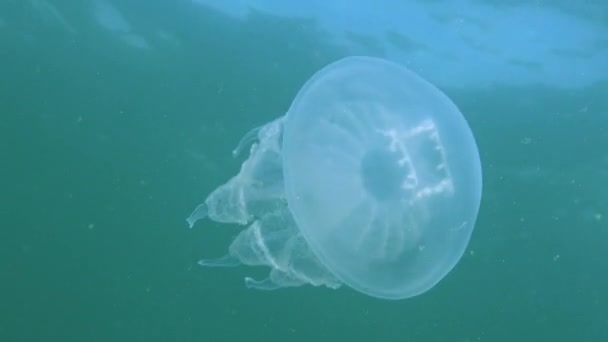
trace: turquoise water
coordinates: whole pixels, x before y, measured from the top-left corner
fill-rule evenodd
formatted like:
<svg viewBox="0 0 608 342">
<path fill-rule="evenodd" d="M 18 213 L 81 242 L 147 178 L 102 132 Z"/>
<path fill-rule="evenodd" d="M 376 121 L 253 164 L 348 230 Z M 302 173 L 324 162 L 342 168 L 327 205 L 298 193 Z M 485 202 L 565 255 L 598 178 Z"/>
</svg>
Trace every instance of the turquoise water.
<svg viewBox="0 0 608 342">
<path fill-rule="evenodd" d="M 473 54 L 447 41 L 448 49 L 468 58 L 430 70 L 423 53 L 413 53 L 411 67 L 437 84 L 461 109 L 476 136 L 485 176 L 480 215 L 468 250 L 456 268 L 429 293 L 403 301 L 380 301 L 345 288 L 334 290 L 306 287 L 268 292 L 247 291 L 243 283 L 244 275 L 263 277 L 267 269 L 202 269 L 195 264 L 201 258 L 221 256 L 241 227 L 204 222 L 190 231 L 184 219 L 207 194 L 238 171 L 241 160 L 234 160 L 230 152 L 248 130 L 284 114 L 298 89 L 321 66 L 352 53 L 382 55 L 407 63 L 407 52 L 382 49 L 374 36 L 361 35 L 365 25 L 350 32 L 355 48 L 331 37 L 345 26 L 323 26 L 324 21 L 294 18 L 268 1 L 253 14 L 243 17 L 225 9 L 186 2 L 80 2 L 31 0 L 0 3 L 0 183 L 2 190 L 0 241 L 1 278 L 0 341 L 546 341 L 603 341 L 608 339 L 608 278 L 605 261 L 608 257 L 608 153 L 608 67 L 603 57 L 607 53 L 605 8 L 584 8 L 565 2 L 551 9 L 572 17 L 553 19 L 547 27 L 535 21 L 548 38 L 560 22 L 569 32 L 552 51 L 552 39 L 540 39 L 534 54 L 515 53 L 510 64 L 497 63 L 502 53 Z M 513 7 L 530 14 L 524 2 L 483 13 L 508 13 Z M 440 46 L 442 39 L 429 36 L 428 47 Z M 569 42 L 594 42 L 563 50 Z"/>
</svg>

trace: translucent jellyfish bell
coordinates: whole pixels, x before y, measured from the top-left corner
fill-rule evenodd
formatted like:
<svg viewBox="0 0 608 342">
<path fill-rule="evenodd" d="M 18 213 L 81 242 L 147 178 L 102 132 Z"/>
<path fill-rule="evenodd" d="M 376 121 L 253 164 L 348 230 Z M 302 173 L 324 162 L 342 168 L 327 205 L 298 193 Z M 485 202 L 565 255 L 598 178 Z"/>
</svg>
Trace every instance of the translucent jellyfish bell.
<svg viewBox="0 0 608 342">
<path fill-rule="evenodd" d="M 243 163 L 239 174 L 217 189 L 187 218 L 191 228 L 198 219 L 208 216 L 214 221 L 249 225 L 233 241 L 225 257 L 200 261 L 203 266 L 263 265 L 271 268 L 269 277 L 262 280 L 245 279 L 247 287 L 269 289 L 308 284 L 336 288 L 343 284 L 371 296 L 390 299 L 403 299 L 423 293 L 439 282 L 456 264 L 463 255 L 473 230 L 481 198 L 481 169 L 478 151 L 471 130 L 456 106 L 439 89 L 402 66 L 379 58 L 349 57 L 330 64 L 316 73 L 300 90 L 286 115 L 247 134 L 236 149 L 236 153 L 252 143 L 249 158 Z"/>
</svg>

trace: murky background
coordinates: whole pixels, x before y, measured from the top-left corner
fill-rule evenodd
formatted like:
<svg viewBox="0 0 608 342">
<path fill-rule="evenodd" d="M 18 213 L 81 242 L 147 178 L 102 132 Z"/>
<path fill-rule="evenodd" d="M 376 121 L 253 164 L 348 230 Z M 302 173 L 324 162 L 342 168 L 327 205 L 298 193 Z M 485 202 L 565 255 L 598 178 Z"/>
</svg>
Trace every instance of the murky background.
<svg viewBox="0 0 608 342">
<path fill-rule="evenodd" d="M 268 0 L 217 1 L 5 0 L 0 3 L 0 194 L 0 341 L 602 341 L 608 339 L 608 194 L 608 6 L 602 1 L 485 1 L 463 0 L 403 1 L 290 1 Z M 479 219 L 466 255 L 451 273 L 430 292 L 412 299 L 394 302 L 374 299 L 345 288 L 336 291 L 309 287 L 268 292 L 248 291 L 243 284 L 244 275 L 266 275 L 267 269 L 204 269 L 195 265 L 199 258 L 221 256 L 240 228 L 206 222 L 189 231 L 185 219 L 205 195 L 237 172 L 241 162 L 230 155 L 242 135 L 252 128 L 284 114 L 301 85 L 319 68 L 341 57 L 355 54 L 381 56 L 403 63 L 441 88 L 459 107 L 473 128 L 482 158 L 484 190 Z"/>
</svg>

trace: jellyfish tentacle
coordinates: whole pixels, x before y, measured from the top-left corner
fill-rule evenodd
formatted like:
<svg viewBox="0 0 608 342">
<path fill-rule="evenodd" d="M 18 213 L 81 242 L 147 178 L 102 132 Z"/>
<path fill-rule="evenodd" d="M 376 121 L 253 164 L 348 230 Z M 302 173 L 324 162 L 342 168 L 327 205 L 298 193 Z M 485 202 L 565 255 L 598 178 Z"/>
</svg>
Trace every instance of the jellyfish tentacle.
<svg viewBox="0 0 608 342">
<path fill-rule="evenodd" d="M 233 157 L 238 157 L 241 153 L 246 147 L 251 145 L 257 141 L 258 139 L 258 134 L 261 129 L 264 126 L 260 126 L 251 130 L 242 137 L 237 146 L 232 152 Z"/>
<path fill-rule="evenodd" d="M 222 257 L 213 259 L 202 259 L 198 261 L 198 265 L 205 267 L 235 267 L 240 265 L 241 263 L 237 258 L 232 255 L 229 254 Z"/>
<path fill-rule="evenodd" d="M 260 290 L 264 290 L 269 291 L 278 289 L 282 287 L 282 286 L 275 283 L 269 278 L 267 278 L 260 280 L 256 280 L 250 277 L 245 277 L 245 285 L 247 288 Z"/>
<path fill-rule="evenodd" d="M 186 220 L 189 226 L 189 228 L 192 228 L 196 222 L 197 221 L 202 219 L 208 216 L 208 207 L 205 201 L 199 205 L 196 208 Z"/>
</svg>

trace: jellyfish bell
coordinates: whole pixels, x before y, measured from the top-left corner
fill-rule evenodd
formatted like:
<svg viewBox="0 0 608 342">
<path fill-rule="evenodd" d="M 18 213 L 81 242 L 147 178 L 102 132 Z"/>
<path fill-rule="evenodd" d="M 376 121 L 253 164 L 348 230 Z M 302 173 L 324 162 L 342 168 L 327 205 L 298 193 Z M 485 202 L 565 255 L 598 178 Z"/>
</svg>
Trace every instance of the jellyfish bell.
<svg viewBox="0 0 608 342">
<path fill-rule="evenodd" d="M 371 296 L 389 299 L 403 299 L 426 292 L 448 274 L 462 256 L 472 233 L 481 200 L 481 170 L 479 156 L 472 132 L 458 108 L 437 88 L 401 65 L 380 58 L 364 57 L 347 57 L 325 67 L 312 76 L 297 94 L 286 115 L 248 133 L 236 151 L 240 151 L 251 141 L 250 156 L 242 165 L 239 174 L 217 189 L 187 218 L 191 227 L 197 219 L 208 216 L 211 220 L 249 225 L 232 243 L 226 256 L 219 259 L 201 261 L 204 266 L 249 265 L 265 265 L 271 268 L 270 277 L 259 282 L 247 277 L 246 283 L 249 287 L 268 289 L 309 284 L 336 288 L 343 284 Z"/>
</svg>

